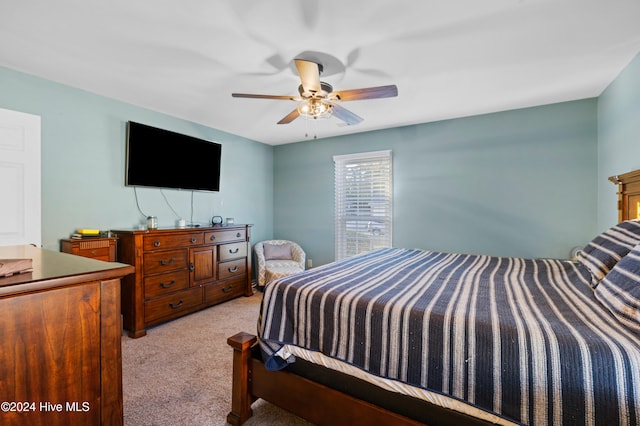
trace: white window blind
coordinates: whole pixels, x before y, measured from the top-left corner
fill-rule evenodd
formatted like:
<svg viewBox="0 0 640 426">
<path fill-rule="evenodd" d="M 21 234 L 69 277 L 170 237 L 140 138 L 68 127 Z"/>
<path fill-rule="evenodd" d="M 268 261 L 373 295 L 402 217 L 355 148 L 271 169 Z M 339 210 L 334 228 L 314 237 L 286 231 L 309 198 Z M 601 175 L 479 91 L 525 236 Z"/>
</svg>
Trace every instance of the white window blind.
<svg viewBox="0 0 640 426">
<path fill-rule="evenodd" d="M 392 247 L 392 160 L 391 151 L 378 151 L 365 153 L 334 156 L 335 172 L 335 250 L 336 260 L 341 259 L 382 247 Z"/>
</svg>

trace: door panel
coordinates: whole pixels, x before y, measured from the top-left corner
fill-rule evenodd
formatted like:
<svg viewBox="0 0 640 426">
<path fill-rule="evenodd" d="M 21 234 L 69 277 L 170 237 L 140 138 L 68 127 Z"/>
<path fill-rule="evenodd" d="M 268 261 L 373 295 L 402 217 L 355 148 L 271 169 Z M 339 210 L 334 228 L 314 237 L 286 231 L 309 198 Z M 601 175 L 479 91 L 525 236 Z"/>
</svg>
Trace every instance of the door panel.
<svg viewBox="0 0 640 426">
<path fill-rule="evenodd" d="M 33 115 L 4 109 L 0 109 L 0 203 L 4 206 L 0 210 L 0 245 L 10 245 L 33 244 L 37 246 L 41 246 L 41 194 L 40 117 Z"/>
</svg>

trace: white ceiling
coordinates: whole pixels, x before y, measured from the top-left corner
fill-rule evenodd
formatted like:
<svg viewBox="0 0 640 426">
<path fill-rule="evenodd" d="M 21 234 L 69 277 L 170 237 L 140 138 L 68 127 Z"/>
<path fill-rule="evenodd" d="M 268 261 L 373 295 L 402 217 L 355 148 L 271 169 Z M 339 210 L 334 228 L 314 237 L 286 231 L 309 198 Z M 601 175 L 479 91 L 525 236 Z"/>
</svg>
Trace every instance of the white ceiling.
<svg viewBox="0 0 640 426">
<path fill-rule="evenodd" d="M 272 145 L 305 140 L 305 133 L 319 138 L 598 96 L 640 50 L 640 0 L 283 0 L 106 0 L 0 0 L 0 66 L 18 70 Z M 398 98 L 345 102 L 341 105 L 365 119 L 359 125 L 347 126 L 336 118 L 309 121 L 299 118 L 287 126 L 275 124 L 297 106 L 293 101 L 231 98 L 231 92 L 296 95 L 299 82 L 292 60 L 304 52 L 313 52 L 326 62 L 322 79 L 338 90 L 397 84 Z"/>
</svg>

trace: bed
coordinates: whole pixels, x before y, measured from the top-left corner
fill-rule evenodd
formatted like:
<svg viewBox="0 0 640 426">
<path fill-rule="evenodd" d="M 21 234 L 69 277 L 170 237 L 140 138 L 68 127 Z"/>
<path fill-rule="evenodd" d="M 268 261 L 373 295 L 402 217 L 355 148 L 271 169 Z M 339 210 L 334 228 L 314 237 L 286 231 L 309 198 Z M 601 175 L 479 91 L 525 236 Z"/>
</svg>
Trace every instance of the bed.
<svg viewBox="0 0 640 426">
<path fill-rule="evenodd" d="M 232 409 L 227 418 L 230 424 L 241 424 L 251 416 L 251 402 L 260 397 L 317 424 L 640 424 L 640 221 L 633 219 L 640 209 L 640 171 L 609 178 L 618 185 L 620 223 L 595 237 L 574 260 L 505 258 L 393 248 L 381 249 L 270 282 L 265 289 L 257 336 L 241 332 L 227 339 L 234 350 Z"/>
</svg>

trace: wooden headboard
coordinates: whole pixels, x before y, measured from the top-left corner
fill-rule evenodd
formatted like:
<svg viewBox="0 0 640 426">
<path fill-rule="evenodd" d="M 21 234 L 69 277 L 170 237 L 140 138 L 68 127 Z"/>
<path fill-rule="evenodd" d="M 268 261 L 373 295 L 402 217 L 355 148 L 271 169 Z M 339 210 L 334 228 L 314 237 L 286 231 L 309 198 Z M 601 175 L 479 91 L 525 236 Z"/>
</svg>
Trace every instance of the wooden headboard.
<svg viewBox="0 0 640 426">
<path fill-rule="evenodd" d="M 618 221 L 621 222 L 625 220 L 640 218 L 640 170 L 634 171 L 619 175 L 609 177 L 610 181 L 618 185 Z"/>
</svg>

